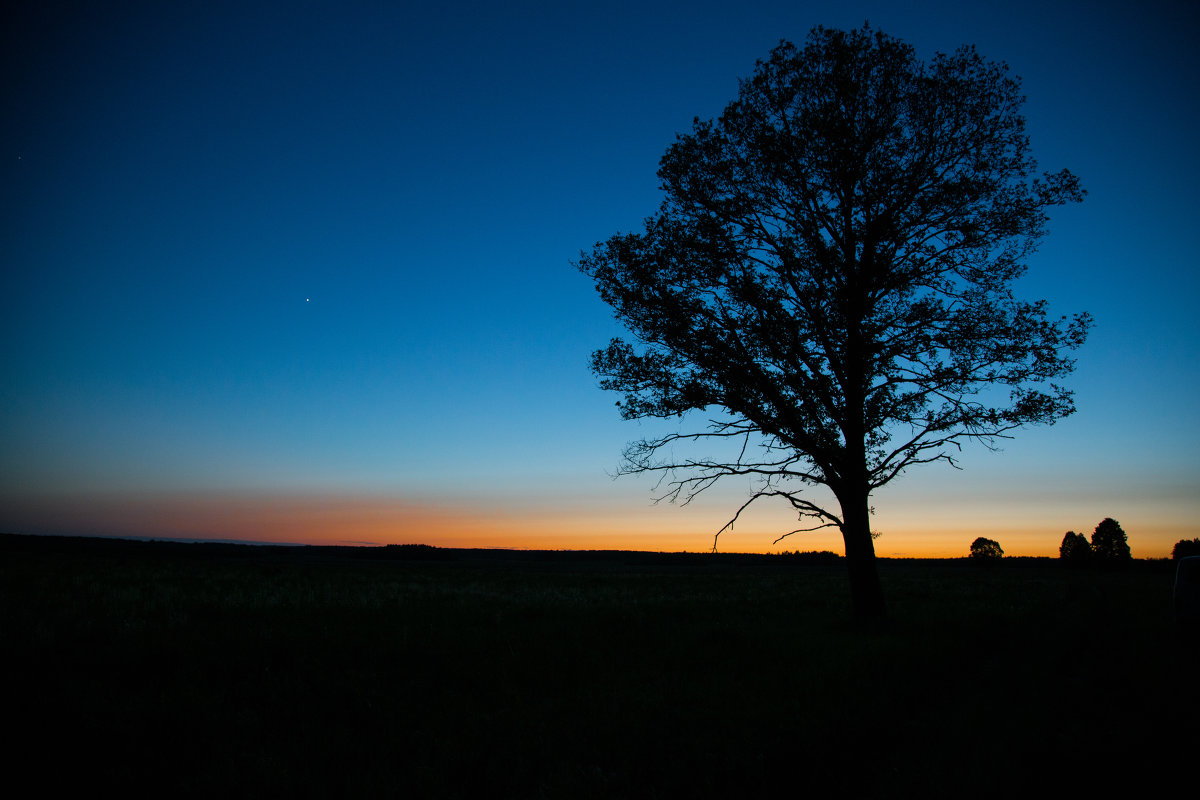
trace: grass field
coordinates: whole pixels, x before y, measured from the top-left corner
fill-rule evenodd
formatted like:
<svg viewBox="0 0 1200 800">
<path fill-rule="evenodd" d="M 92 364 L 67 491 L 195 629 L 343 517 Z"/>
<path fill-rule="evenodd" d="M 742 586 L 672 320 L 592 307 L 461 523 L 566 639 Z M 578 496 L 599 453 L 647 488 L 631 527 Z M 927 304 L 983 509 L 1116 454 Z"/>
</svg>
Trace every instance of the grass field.
<svg viewBox="0 0 1200 800">
<path fill-rule="evenodd" d="M 1199 649 L 1194 632 L 1178 629 L 1171 614 L 1172 564 L 1140 561 L 1121 571 L 1068 570 L 1053 560 L 1007 559 L 990 569 L 961 560 L 881 562 L 893 620 L 881 629 L 861 629 L 850 622 L 843 565 L 799 558 L 437 551 L 425 548 L 350 549 L 194 545 L 4 536 L 0 538 L 0 628 L 8 674 L 5 726 L 19 738 L 5 756 L 37 778 L 42 794 L 68 782 L 164 796 L 645 797 L 814 795 L 905 797 L 938 794 L 996 796 L 1042 788 L 1166 787 L 1173 772 L 1193 770 L 1199 737 L 1193 702 Z"/>
</svg>

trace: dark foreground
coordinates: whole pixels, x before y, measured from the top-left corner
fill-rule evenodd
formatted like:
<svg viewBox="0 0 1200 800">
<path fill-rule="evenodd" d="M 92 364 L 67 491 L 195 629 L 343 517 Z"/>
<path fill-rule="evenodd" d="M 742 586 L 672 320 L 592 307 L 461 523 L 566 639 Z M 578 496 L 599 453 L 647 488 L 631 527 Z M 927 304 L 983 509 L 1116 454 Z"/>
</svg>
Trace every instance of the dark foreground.
<svg viewBox="0 0 1200 800">
<path fill-rule="evenodd" d="M 41 795 L 68 784 L 166 796 L 643 797 L 806 795 L 924 796 L 928 792 L 979 797 L 1069 789 L 1166 789 L 1172 775 L 1193 769 L 1199 738 L 1195 714 L 1197 640 L 1171 616 L 1172 565 L 1138 561 L 1124 571 L 1069 570 L 1052 560 L 1008 559 L 991 569 L 960 561 L 883 561 L 880 567 L 894 620 L 883 629 L 863 630 L 850 624 L 843 564 L 775 557 L 533 553 L 193 545 L 0 536 L 0 625 L 7 673 L 4 728 L 17 737 L 8 774 L 31 774 Z"/>
</svg>

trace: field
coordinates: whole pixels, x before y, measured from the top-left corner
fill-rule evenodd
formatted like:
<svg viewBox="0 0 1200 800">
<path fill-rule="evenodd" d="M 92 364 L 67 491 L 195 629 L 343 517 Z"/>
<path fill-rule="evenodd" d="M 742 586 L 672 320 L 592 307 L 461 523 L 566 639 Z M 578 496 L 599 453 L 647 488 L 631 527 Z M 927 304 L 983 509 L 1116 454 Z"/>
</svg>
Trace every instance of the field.
<svg viewBox="0 0 1200 800">
<path fill-rule="evenodd" d="M 961 560 L 881 562 L 892 618 L 888 625 L 866 629 L 850 622 L 843 565 L 836 560 L 803 557 L 453 551 L 424 548 L 295 548 L 0 536 L 0 627 L 8 675 L 5 726 L 19 741 L 5 751 L 14 769 L 35 775 L 43 795 L 69 783 L 166 796 L 645 797 L 802 795 L 923 796 L 934 793 L 1000 797 L 1014 791 L 1167 786 L 1174 772 L 1193 770 L 1199 739 L 1194 710 L 1198 639 L 1171 615 L 1172 564 L 1140 561 L 1121 571 L 1068 569 L 1049 559 L 1007 559 L 990 569 Z"/>
</svg>

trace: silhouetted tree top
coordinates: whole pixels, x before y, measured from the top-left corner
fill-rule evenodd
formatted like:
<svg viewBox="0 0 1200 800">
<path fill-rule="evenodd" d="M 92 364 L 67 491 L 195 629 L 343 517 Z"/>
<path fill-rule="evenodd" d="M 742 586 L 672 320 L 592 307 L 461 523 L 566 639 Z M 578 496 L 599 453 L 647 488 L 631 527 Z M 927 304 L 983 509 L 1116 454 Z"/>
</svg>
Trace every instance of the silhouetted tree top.
<svg viewBox="0 0 1200 800">
<path fill-rule="evenodd" d="M 1092 553 L 1091 546 L 1086 538 L 1081 534 L 1069 530 L 1065 535 L 1060 547 L 1060 558 L 1067 561 L 1079 563 L 1090 560 Z"/>
<path fill-rule="evenodd" d="M 1172 553 L 1172 559 L 1175 560 L 1190 556 L 1200 556 L 1200 538 L 1195 538 L 1191 540 L 1180 540 L 1173 546 Z"/>
<path fill-rule="evenodd" d="M 699 410 L 710 417 L 707 427 L 634 442 L 625 449 L 623 473 L 664 472 L 664 499 L 686 502 L 724 477 L 749 476 L 759 483 L 722 532 L 755 500 L 780 497 L 814 524 L 782 535 L 836 525 L 843 533 L 856 611 L 864 617 L 884 614 L 869 525 L 869 495 L 914 464 L 952 462 L 964 441 L 992 442 L 1029 423 L 1052 423 L 1074 411 L 1070 392 L 1053 382 L 1072 371 L 1069 353 L 1084 341 L 1090 317 L 1050 318 L 1044 303 L 1017 300 L 1011 287 L 1046 228 L 1048 207 L 1083 199 L 1077 179 L 1067 170 L 1039 175 L 1025 131 L 1020 86 L 1004 65 L 986 61 L 969 46 L 922 63 L 909 45 L 866 27 L 850 31 L 815 28 L 802 50 L 784 41 L 756 69 L 718 120 L 696 122 L 663 155 L 658 173 L 666 199 L 639 233 L 617 234 L 578 261 L 636 343 L 615 339 L 591 359 L 603 387 L 624 395 L 617 405 L 626 419 L 679 417 Z M 827 486 L 838 506 L 802 492 L 805 486 Z M 726 454 L 678 455 L 706 442 Z"/>
<path fill-rule="evenodd" d="M 1098 561 L 1110 563 L 1126 562 L 1131 560 L 1131 552 L 1127 542 L 1126 534 L 1117 521 L 1110 518 L 1104 518 L 1097 526 L 1092 535 L 1091 546 L 1093 557 Z"/>
<path fill-rule="evenodd" d="M 972 542 L 970 549 L 970 557 L 974 559 L 983 560 L 989 560 L 998 559 L 1003 557 L 1003 551 L 999 543 L 993 540 L 983 537 L 979 537 Z"/>
</svg>

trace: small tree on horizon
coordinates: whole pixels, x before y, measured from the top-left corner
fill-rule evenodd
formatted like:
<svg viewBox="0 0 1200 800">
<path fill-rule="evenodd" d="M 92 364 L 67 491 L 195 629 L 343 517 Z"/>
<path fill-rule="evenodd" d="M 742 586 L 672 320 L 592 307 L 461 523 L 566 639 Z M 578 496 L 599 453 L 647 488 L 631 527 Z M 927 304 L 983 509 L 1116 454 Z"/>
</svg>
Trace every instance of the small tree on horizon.
<svg viewBox="0 0 1200 800">
<path fill-rule="evenodd" d="M 1116 564 L 1131 561 L 1131 553 L 1127 540 L 1127 536 L 1117 521 L 1111 518 L 1105 518 L 1097 526 L 1092 535 L 1091 544 L 1091 551 L 1096 561 L 1111 564 Z"/>
<path fill-rule="evenodd" d="M 1069 530 L 1065 535 L 1060 547 L 1060 559 L 1075 563 L 1090 561 L 1092 554 L 1092 547 L 1084 535 Z"/>
<path fill-rule="evenodd" d="M 993 540 L 983 537 L 979 537 L 970 545 L 970 557 L 974 559 L 988 561 L 997 560 L 1003 557 L 1003 551 L 999 543 Z"/>
</svg>

